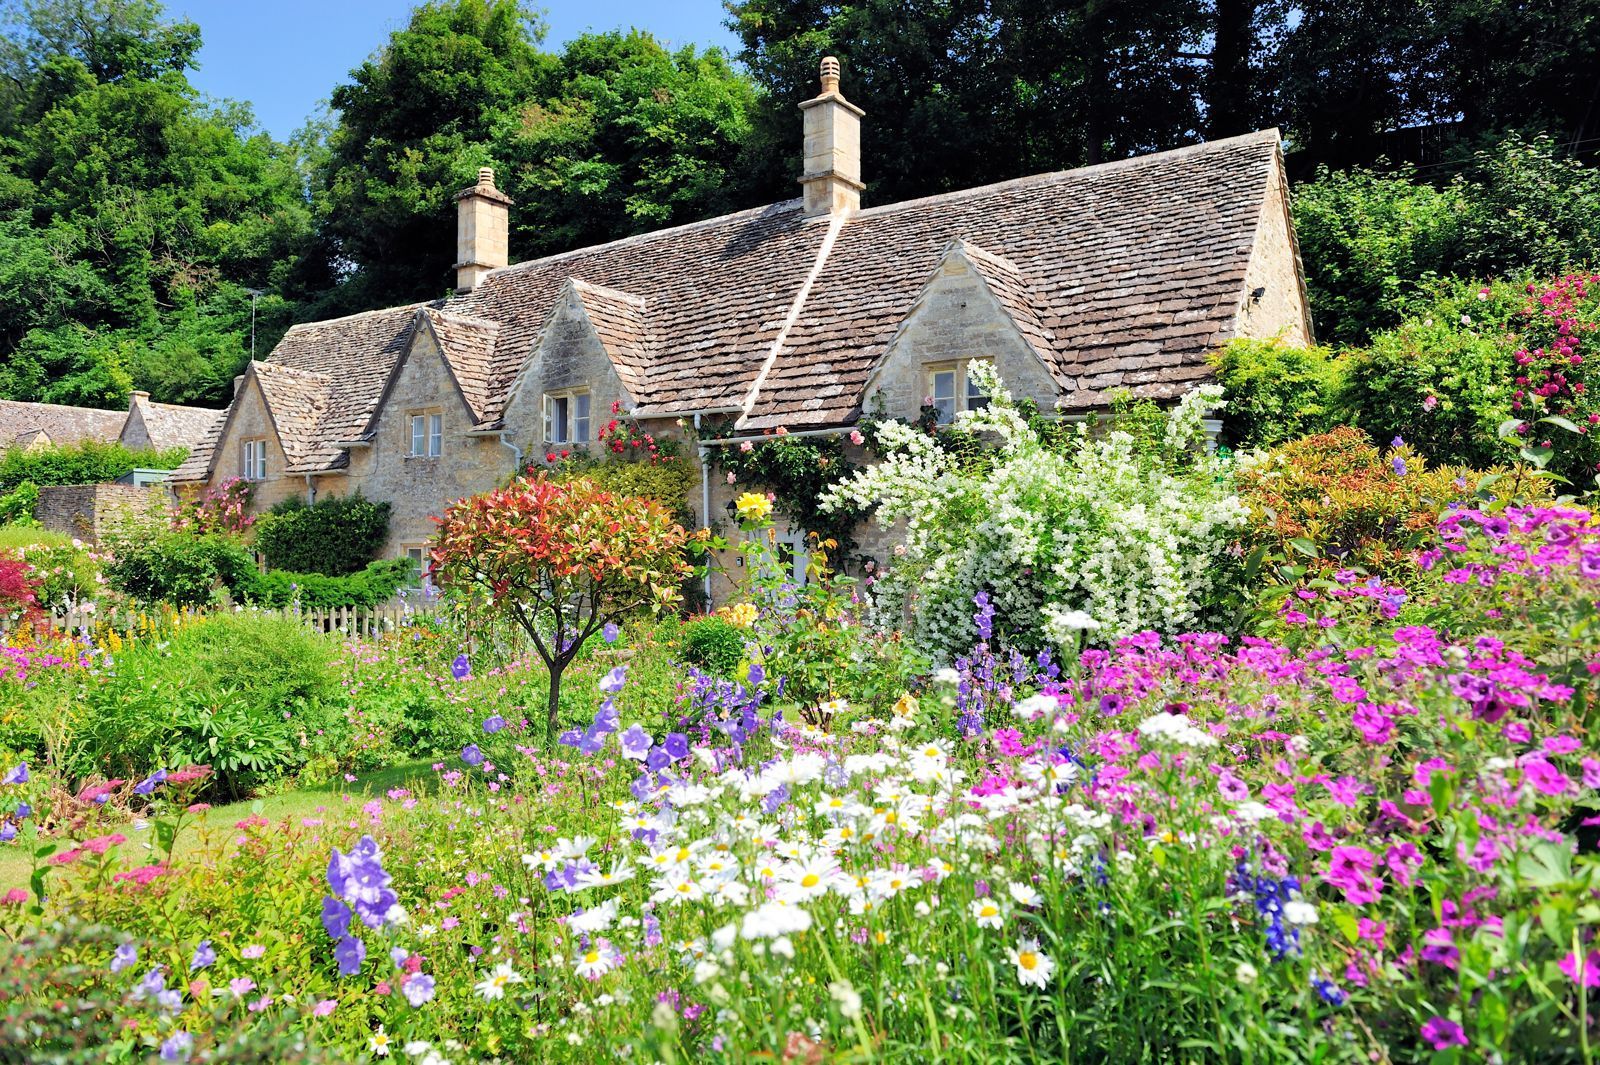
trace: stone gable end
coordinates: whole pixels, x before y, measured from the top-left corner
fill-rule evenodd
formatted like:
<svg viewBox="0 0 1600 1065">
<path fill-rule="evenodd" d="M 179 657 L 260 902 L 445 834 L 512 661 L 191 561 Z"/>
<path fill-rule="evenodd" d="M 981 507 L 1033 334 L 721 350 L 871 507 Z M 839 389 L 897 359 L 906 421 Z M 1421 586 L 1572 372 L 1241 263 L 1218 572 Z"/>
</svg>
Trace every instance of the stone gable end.
<svg viewBox="0 0 1600 1065">
<path fill-rule="evenodd" d="M 962 360 L 991 359 L 1006 387 L 1016 399 L 1032 398 L 1045 410 L 1053 409 L 1058 391 L 1047 369 L 960 246 L 955 244 L 944 257 L 888 347 L 865 392 L 862 409 L 869 416 L 916 419 L 929 392 L 928 369 Z"/>
<path fill-rule="evenodd" d="M 432 328 L 416 329 L 394 372 L 365 447 L 352 449 L 348 476 L 325 481 L 331 489 L 337 480 L 339 493 L 359 490 L 369 498 L 392 503 L 389 537 L 382 554 L 389 557 L 430 539 L 436 530 L 433 520 L 449 502 L 493 488 L 511 472 L 512 454 L 492 435 L 469 435 L 475 420 L 453 377 Z M 440 414 L 443 434 L 439 456 L 412 455 L 411 417 Z"/>
<path fill-rule="evenodd" d="M 1241 338 L 1260 339 L 1277 338 L 1290 345 L 1303 346 L 1313 341 L 1307 294 L 1304 287 L 1298 246 L 1293 234 L 1288 193 L 1281 158 L 1277 158 L 1265 198 L 1235 320 L 1234 335 Z"/>
<path fill-rule="evenodd" d="M 267 476 L 264 481 L 256 482 L 253 489 L 253 509 L 259 514 L 287 497 L 304 496 L 306 488 L 303 476 L 286 475 L 287 458 L 267 403 L 255 376 L 247 376 L 234 400 L 231 415 L 218 445 L 211 485 L 215 485 L 243 474 L 243 442 L 252 439 L 264 439 L 267 443 Z"/>
<path fill-rule="evenodd" d="M 548 393 L 587 388 L 591 396 L 591 425 L 587 445 L 594 450 L 596 433 L 612 418 L 611 409 L 616 402 L 625 413 L 637 402 L 621 381 L 611 357 L 571 284 L 560 299 L 556 304 L 530 358 L 512 386 L 503 419 L 512 440 L 529 461 L 542 461 L 547 449 L 544 438 L 543 397 Z"/>
</svg>

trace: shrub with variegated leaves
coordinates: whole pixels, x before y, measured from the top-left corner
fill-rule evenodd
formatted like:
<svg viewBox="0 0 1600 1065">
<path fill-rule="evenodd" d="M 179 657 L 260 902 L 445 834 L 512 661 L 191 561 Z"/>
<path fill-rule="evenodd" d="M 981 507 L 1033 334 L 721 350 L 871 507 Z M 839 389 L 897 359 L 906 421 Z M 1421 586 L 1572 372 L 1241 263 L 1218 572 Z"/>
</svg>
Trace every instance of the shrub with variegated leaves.
<svg viewBox="0 0 1600 1065">
<path fill-rule="evenodd" d="M 691 572 L 685 550 L 701 538 L 685 531 L 658 502 L 610 494 L 584 478 L 559 484 L 542 475 L 514 479 L 508 486 L 458 501 L 446 509 L 431 555 L 432 577 L 440 587 L 467 593 L 492 614 L 523 629 L 546 666 L 550 677 L 547 713 L 548 740 L 556 738 L 560 676 L 587 639 L 605 626 L 641 609 L 671 609 L 681 600 L 681 585 Z"/>
</svg>

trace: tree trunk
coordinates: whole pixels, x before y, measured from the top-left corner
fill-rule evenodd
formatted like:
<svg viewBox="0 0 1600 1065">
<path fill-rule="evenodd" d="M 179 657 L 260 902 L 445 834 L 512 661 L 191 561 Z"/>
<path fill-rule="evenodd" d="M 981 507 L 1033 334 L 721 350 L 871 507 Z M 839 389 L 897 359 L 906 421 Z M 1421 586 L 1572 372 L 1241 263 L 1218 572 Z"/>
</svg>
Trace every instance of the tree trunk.
<svg viewBox="0 0 1600 1065">
<path fill-rule="evenodd" d="M 559 656 L 549 664 L 549 686 L 547 706 L 547 733 L 546 742 L 549 749 L 554 749 L 558 727 L 560 678 L 567 664 L 565 659 Z"/>
<path fill-rule="evenodd" d="M 1207 123 L 1210 137 L 1214 139 L 1249 132 L 1254 128 L 1254 114 L 1252 106 L 1250 55 L 1255 0 L 1215 0 L 1216 23 L 1207 97 Z"/>
</svg>

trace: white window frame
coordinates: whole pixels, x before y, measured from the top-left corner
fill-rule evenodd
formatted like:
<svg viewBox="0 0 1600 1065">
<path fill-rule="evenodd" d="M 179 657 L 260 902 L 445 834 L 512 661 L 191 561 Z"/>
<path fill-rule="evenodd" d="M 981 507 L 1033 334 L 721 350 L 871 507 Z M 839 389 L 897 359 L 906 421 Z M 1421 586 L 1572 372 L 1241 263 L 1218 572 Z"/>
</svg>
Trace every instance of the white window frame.
<svg viewBox="0 0 1600 1065">
<path fill-rule="evenodd" d="M 410 447 L 407 457 L 420 458 L 438 458 L 442 453 L 442 413 L 434 411 L 417 411 L 410 414 Z"/>
<path fill-rule="evenodd" d="M 968 358 L 926 365 L 925 370 L 926 393 L 937 413 L 937 425 L 950 425 L 959 412 L 981 409 L 988 405 L 989 398 L 980 391 L 970 377 L 969 371 L 972 363 L 991 361 L 984 358 Z M 950 377 L 951 395 L 941 397 L 939 392 L 940 377 Z"/>
<path fill-rule="evenodd" d="M 267 438 L 252 438 L 241 441 L 241 462 L 243 478 L 247 481 L 256 482 L 267 480 Z"/>
<path fill-rule="evenodd" d="M 544 442 L 548 445 L 586 445 L 591 439 L 593 404 L 591 390 L 584 388 L 545 393 L 543 399 Z"/>
</svg>

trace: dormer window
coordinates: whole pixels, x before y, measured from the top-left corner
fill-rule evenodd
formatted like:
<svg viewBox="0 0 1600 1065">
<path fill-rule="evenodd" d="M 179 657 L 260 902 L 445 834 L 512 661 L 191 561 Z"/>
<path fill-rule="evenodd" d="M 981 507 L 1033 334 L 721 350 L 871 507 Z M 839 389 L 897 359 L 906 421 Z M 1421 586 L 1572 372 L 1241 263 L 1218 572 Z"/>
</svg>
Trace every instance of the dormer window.
<svg viewBox="0 0 1600 1065">
<path fill-rule="evenodd" d="M 546 444 L 586 443 L 590 438 L 591 414 L 591 394 L 586 390 L 544 394 L 544 433 Z"/>
<path fill-rule="evenodd" d="M 938 424 L 945 425 L 952 423 L 957 412 L 984 409 L 989 403 L 989 397 L 981 391 L 968 374 L 969 367 L 975 360 L 958 360 L 954 362 L 932 365 L 927 368 L 929 404 L 935 409 Z"/>
<path fill-rule="evenodd" d="M 242 442 L 242 451 L 241 476 L 248 481 L 264 481 L 267 475 L 267 441 L 263 439 L 247 439 Z"/>
<path fill-rule="evenodd" d="M 423 457 L 438 458 L 442 452 L 442 414 L 435 412 L 418 412 L 410 415 L 411 440 L 410 457 Z"/>
</svg>

